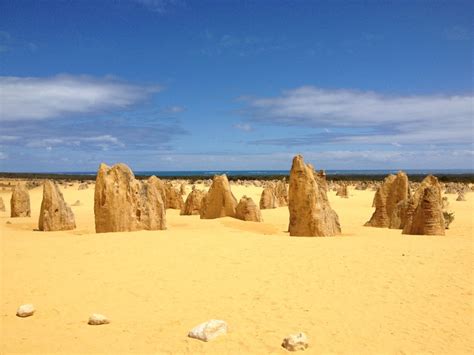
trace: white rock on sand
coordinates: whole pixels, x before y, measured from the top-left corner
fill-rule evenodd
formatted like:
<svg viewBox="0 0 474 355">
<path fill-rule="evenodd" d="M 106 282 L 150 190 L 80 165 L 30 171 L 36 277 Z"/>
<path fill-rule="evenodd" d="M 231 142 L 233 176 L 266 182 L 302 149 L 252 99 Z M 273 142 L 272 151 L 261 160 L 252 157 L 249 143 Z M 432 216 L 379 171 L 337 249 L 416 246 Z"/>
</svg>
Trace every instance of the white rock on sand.
<svg viewBox="0 0 474 355">
<path fill-rule="evenodd" d="M 207 342 L 212 340 L 219 336 L 227 333 L 227 329 L 228 327 L 226 322 L 221 320 L 210 320 L 200 324 L 193 328 L 188 334 L 189 337 L 201 340 Z"/>
<path fill-rule="evenodd" d="M 110 323 L 109 319 L 105 316 L 101 314 L 92 314 L 89 318 L 88 324 L 91 325 L 99 325 L 108 324 Z"/>
<path fill-rule="evenodd" d="M 36 311 L 33 305 L 31 304 L 24 304 L 19 307 L 16 313 L 17 316 L 20 317 L 27 317 L 32 316 L 35 312 Z"/>
<path fill-rule="evenodd" d="M 303 350 L 307 349 L 309 345 L 308 340 L 308 339 L 305 333 L 296 333 L 298 334 L 294 334 L 290 335 L 283 340 L 282 347 L 290 351 L 294 351 Z"/>
</svg>

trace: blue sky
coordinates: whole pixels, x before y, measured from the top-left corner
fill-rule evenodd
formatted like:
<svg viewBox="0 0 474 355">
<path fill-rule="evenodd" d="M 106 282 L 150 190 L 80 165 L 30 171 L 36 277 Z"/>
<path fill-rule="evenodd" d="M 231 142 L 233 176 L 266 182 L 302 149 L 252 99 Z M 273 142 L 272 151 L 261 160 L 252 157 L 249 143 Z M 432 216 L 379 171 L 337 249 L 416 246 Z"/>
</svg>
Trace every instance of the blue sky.
<svg viewBox="0 0 474 355">
<path fill-rule="evenodd" d="M 473 168 L 473 24 L 474 3 L 470 1 L 232 1 L 147 0 L 85 1 L 17 1 L 1 0 L 0 8 L 0 171 L 95 171 L 100 163 L 126 162 L 135 170 L 280 169 L 289 169 L 293 154 L 301 153 L 319 169 Z"/>
</svg>

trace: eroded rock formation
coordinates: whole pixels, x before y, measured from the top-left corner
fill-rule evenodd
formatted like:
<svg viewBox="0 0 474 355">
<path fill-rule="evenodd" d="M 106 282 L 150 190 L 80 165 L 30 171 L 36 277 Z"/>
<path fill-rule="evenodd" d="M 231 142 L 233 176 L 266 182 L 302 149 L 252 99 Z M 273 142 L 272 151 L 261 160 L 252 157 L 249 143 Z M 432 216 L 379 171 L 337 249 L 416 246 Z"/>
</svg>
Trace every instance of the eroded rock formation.
<svg viewBox="0 0 474 355">
<path fill-rule="evenodd" d="M 203 198 L 206 194 L 206 192 L 194 188 L 188 196 L 185 202 L 180 214 L 183 215 L 199 215 Z"/>
<path fill-rule="evenodd" d="M 262 218 L 260 210 L 253 200 L 249 197 L 243 196 L 240 200 L 236 208 L 236 218 L 246 221 L 262 222 Z"/>
<path fill-rule="evenodd" d="M 260 209 L 272 209 L 278 207 L 278 201 L 273 184 L 269 184 L 269 186 L 265 187 L 262 192 L 259 204 L 260 205 Z"/>
<path fill-rule="evenodd" d="M 403 230 L 403 234 L 426 235 L 445 235 L 445 222 L 442 209 L 442 198 L 441 187 L 436 177 L 429 175 L 422 182 L 414 194 L 409 200 L 406 213 L 406 219 Z"/>
<path fill-rule="evenodd" d="M 289 228 L 289 232 L 291 236 L 334 236 L 340 234 L 341 230 L 337 213 L 330 206 L 327 196 L 327 184 L 324 175 L 315 173 L 313 167 L 309 164 L 305 164 L 302 156 L 298 155 L 294 157 L 290 174 L 289 195 L 289 211 L 290 215 Z"/>
<path fill-rule="evenodd" d="M 235 217 L 236 211 L 237 201 L 231 191 L 229 182 L 225 174 L 218 176 L 214 176 L 213 180 L 208 192 L 203 199 L 200 214 L 201 219 L 210 219 L 223 217 L 227 216 L 231 217 Z"/>
<path fill-rule="evenodd" d="M 395 228 L 401 228 L 401 226 L 394 222 L 391 223 L 392 216 L 397 207 L 397 204 L 402 201 L 408 199 L 409 195 L 408 184 L 408 178 L 406 174 L 400 171 L 395 175 L 391 175 L 387 176 L 377 190 L 373 201 L 373 205 L 376 209 L 371 218 L 365 225 L 374 227 Z M 403 214 L 403 211 L 397 210 L 395 213 L 399 215 Z M 395 220 L 399 220 L 396 216 Z M 398 207 L 403 207 L 403 204 Z"/>
<path fill-rule="evenodd" d="M 27 189 L 25 184 L 19 182 L 13 189 L 13 190 L 10 202 L 11 210 L 11 217 L 31 217 L 30 200 L 29 193 Z"/>
<path fill-rule="evenodd" d="M 155 230 L 166 229 L 165 207 L 156 177 L 152 176 L 146 181 L 142 181 L 136 180 L 132 171 L 124 164 L 117 164 L 111 167 L 101 163 L 98 171 L 95 188 L 95 194 L 94 207 L 96 232 L 110 232 L 131 231 L 144 229 L 151 230 Z"/>
<path fill-rule="evenodd" d="M 38 227 L 40 231 L 54 231 L 71 230 L 76 227 L 74 215 L 71 209 L 64 200 L 62 193 L 61 193 L 57 184 L 50 180 L 45 180 L 43 187 L 43 197 L 41 205 Z"/>
</svg>

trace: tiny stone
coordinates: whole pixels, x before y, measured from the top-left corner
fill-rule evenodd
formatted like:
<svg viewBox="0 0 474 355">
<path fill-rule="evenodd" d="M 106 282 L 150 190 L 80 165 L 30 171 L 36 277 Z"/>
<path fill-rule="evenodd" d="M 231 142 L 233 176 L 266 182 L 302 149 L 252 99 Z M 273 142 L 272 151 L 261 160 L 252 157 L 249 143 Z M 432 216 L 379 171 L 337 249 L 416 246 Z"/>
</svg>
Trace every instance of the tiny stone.
<svg viewBox="0 0 474 355">
<path fill-rule="evenodd" d="M 290 351 L 294 351 L 303 350 L 307 349 L 309 345 L 307 336 L 303 333 L 299 333 L 297 334 L 289 335 L 288 337 L 284 338 L 283 343 L 280 345 L 286 349 Z"/>
<path fill-rule="evenodd" d="M 202 323 L 195 327 L 188 333 L 188 337 L 198 339 L 207 342 L 219 336 L 227 333 L 227 322 L 220 320 L 211 320 L 206 322 Z"/>
<path fill-rule="evenodd" d="M 88 324 L 91 325 L 96 325 L 109 324 L 110 322 L 108 318 L 103 315 L 99 314 L 92 314 L 89 318 Z"/>
<path fill-rule="evenodd" d="M 35 313 L 35 309 L 33 305 L 31 304 L 24 304 L 19 307 L 16 314 L 19 317 L 27 317 L 31 316 Z"/>
</svg>

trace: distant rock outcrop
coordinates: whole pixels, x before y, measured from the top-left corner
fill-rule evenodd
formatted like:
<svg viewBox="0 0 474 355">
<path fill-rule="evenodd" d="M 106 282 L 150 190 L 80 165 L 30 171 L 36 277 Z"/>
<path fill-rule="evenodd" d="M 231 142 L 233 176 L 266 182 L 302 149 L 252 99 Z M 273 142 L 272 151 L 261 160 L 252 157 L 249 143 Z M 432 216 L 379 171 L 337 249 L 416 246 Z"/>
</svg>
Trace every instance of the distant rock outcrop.
<svg viewBox="0 0 474 355">
<path fill-rule="evenodd" d="M 459 192 L 458 196 L 456 200 L 457 201 L 466 201 L 466 199 L 464 193 L 465 192 Z"/>
<path fill-rule="evenodd" d="M 78 185 L 78 190 L 81 190 L 88 189 L 88 184 L 86 183 L 82 183 Z"/>
<path fill-rule="evenodd" d="M 402 228 L 399 224 L 391 221 L 393 213 L 397 209 L 396 214 L 399 216 L 405 212 L 398 209 L 397 208 L 397 204 L 402 201 L 408 199 L 409 195 L 408 182 L 408 178 L 406 174 L 400 171 L 395 175 L 391 175 L 387 176 L 377 190 L 373 202 L 376 209 L 371 218 L 365 225 L 367 226 L 387 228 Z M 398 208 L 402 208 L 403 204 L 398 206 Z M 398 217 L 393 217 L 397 220 L 398 220 Z"/>
<path fill-rule="evenodd" d="M 153 176 L 146 181 L 142 181 L 136 180 L 132 171 L 124 164 L 117 164 L 111 167 L 101 163 L 96 178 L 94 206 L 96 232 L 110 232 L 131 231 L 144 229 L 151 230 L 157 230 L 166 229 L 165 207 L 159 187 L 157 183 L 157 178 Z"/>
<path fill-rule="evenodd" d="M 71 209 L 64 200 L 62 193 L 61 193 L 57 184 L 50 180 L 45 180 L 43 187 L 43 197 L 41 205 L 38 227 L 40 231 L 53 231 L 72 230 L 76 227 L 74 215 Z"/>
<path fill-rule="evenodd" d="M 324 175 L 315 173 L 312 166 L 304 163 L 303 157 L 300 154 L 294 157 L 290 173 L 289 194 L 289 211 L 290 215 L 289 228 L 290 236 L 334 236 L 340 234 L 341 231 L 338 216 L 335 211 L 331 209 L 327 195 L 327 184 Z"/>
<path fill-rule="evenodd" d="M 11 217 L 30 217 L 31 215 L 30 202 L 29 193 L 25 184 L 21 183 L 14 186 L 10 202 L 11 208 Z"/>
<path fill-rule="evenodd" d="M 261 195 L 260 202 L 259 200 L 260 209 L 270 209 L 277 208 L 278 206 L 278 200 L 276 195 L 275 188 L 272 183 L 270 185 L 264 188 Z"/>
<path fill-rule="evenodd" d="M 276 198 L 277 202 L 277 206 L 280 207 L 288 206 L 288 198 L 289 200 L 288 193 L 288 188 L 286 183 L 285 180 L 280 180 L 276 183 L 274 191 Z"/>
<path fill-rule="evenodd" d="M 262 222 L 262 218 L 260 210 L 253 200 L 249 197 L 243 196 L 240 200 L 236 208 L 236 218 L 246 221 Z"/>
<path fill-rule="evenodd" d="M 165 183 L 166 204 L 165 202 L 166 208 L 174 209 L 178 209 L 180 210 L 184 207 L 184 202 L 181 194 L 179 190 L 174 187 L 171 182 L 170 182 Z"/>
<path fill-rule="evenodd" d="M 214 176 L 213 180 L 208 192 L 203 199 L 200 214 L 200 219 L 211 219 L 229 216 L 230 217 L 235 217 L 236 211 L 237 201 L 231 191 L 229 182 L 225 174 L 218 176 Z"/>
<path fill-rule="evenodd" d="M 202 201 L 206 194 L 206 192 L 197 189 L 193 189 L 189 195 L 188 195 L 180 214 L 183 215 L 199 215 L 201 207 Z"/>
<path fill-rule="evenodd" d="M 406 212 L 406 219 L 402 234 L 427 235 L 445 235 L 445 222 L 442 209 L 442 196 L 441 187 L 436 177 L 429 175 L 422 182 L 414 194 L 409 200 Z"/>
<path fill-rule="evenodd" d="M 0 210 L 1 212 L 5 212 L 6 210 L 3 199 L 4 198 L 0 197 Z"/>
<path fill-rule="evenodd" d="M 341 184 L 338 188 L 336 193 L 336 197 L 337 196 L 344 198 L 348 198 L 348 188 L 346 184 Z"/>
</svg>

